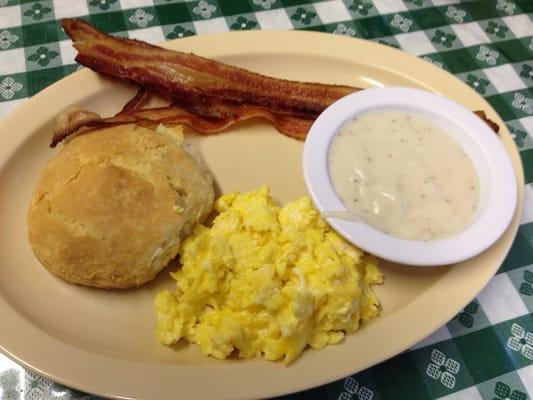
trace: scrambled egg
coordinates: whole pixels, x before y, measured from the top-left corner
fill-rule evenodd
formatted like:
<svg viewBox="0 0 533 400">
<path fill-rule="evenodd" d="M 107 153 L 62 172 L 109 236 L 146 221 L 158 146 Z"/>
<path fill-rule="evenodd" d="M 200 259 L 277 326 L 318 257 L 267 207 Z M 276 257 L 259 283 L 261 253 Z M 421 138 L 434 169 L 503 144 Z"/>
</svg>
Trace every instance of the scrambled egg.
<svg viewBox="0 0 533 400">
<path fill-rule="evenodd" d="M 211 228 L 199 224 L 184 242 L 180 251 L 181 268 L 173 275 L 177 284 L 177 292 L 163 291 L 156 296 L 155 305 L 158 318 L 157 335 L 161 343 L 169 346 L 183 338 L 198 345 L 204 354 L 224 359 L 235 351 L 243 359 L 262 355 L 269 360 L 283 359 L 286 365 L 296 359 L 307 346 L 316 349 L 340 342 L 345 334 L 356 331 L 363 322 L 379 315 L 379 302 L 370 286 L 382 282 L 382 275 L 378 269 L 376 259 L 346 242 L 323 221 L 307 196 L 281 207 L 275 205 L 269 194 L 269 190 L 266 186 L 256 191 L 244 194 L 234 193 L 223 196 L 216 201 L 215 208 L 218 213 Z"/>
</svg>

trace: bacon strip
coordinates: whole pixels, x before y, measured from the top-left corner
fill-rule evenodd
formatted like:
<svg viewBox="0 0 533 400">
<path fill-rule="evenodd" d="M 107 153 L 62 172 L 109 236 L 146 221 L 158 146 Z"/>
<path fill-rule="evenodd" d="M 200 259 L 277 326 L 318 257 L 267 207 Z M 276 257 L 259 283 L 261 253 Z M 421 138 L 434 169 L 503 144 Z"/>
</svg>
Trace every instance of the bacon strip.
<svg viewBox="0 0 533 400">
<path fill-rule="evenodd" d="M 76 61 L 98 72 L 134 82 L 147 89 L 181 104 L 191 98 L 215 97 L 235 102 L 259 106 L 274 110 L 295 111 L 314 114 L 318 114 L 334 101 L 359 89 L 353 87 L 291 81 L 272 78 L 191 54 L 168 50 L 135 40 L 112 37 L 101 32 L 82 20 L 74 19 L 64 19 L 61 23 L 66 33 L 71 37 L 78 52 Z"/>
<path fill-rule="evenodd" d="M 298 139 L 304 139 L 314 120 L 295 117 L 290 115 L 286 115 L 279 113 L 273 113 L 267 110 L 252 106 L 235 106 L 233 109 L 233 115 L 220 118 L 216 118 L 208 119 L 189 112 L 177 106 L 168 106 L 170 107 L 153 108 L 136 111 L 123 116 L 119 115 L 103 120 L 109 123 L 138 122 L 144 121 L 169 125 L 184 124 L 202 134 L 212 134 L 224 131 L 238 122 L 256 118 L 267 120 L 273 125 L 282 133 L 290 137 Z"/>
<path fill-rule="evenodd" d="M 355 87 L 296 82 L 268 77 L 191 54 L 167 50 L 140 41 L 113 37 L 99 31 L 84 21 L 73 19 L 64 19 L 61 24 L 78 49 L 77 61 L 98 72 L 134 82 L 142 87 L 115 117 L 102 119 L 86 112 L 82 118 L 73 118 L 70 125 L 65 124 L 54 132 L 52 147 L 83 126 L 97 126 L 135 122 L 147 124 L 161 123 L 172 124 L 182 123 L 204 134 L 218 133 L 232 126 L 241 119 L 260 118 L 270 121 L 280 132 L 288 136 L 301 139 L 305 137 L 313 121 L 323 110 L 337 99 L 360 89 Z M 141 109 L 150 97 L 150 90 L 170 100 L 174 104 L 168 107 Z M 485 116 L 484 111 L 473 111 L 497 133 L 500 127 Z"/>
<path fill-rule="evenodd" d="M 93 128 L 132 123 L 153 126 L 161 123 L 169 126 L 183 124 L 202 134 L 215 134 L 226 130 L 240 121 L 257 118 L 269 121 L 278 131 L 290 137 L 298 139 L 304 139 L 314 120 L 281 113 L 275 113 L 259 107 L 238 105 L 232 106 L 226 105 L 226 109 L 232 108 L 232 113 L 220 118 L 206 118 L 190 112 L 178 106 L 172 106 L 135 110 L 125 113 L 121 112 L 110 118 L 95 118 L 87 122 L 84 126 Z M 55 147 L 60 142 L 80 128 L 80 124 L 73 124 L 70 129 L 63 126 L 60 130 L 55 130 L 52 140 L 51 147 Z"/>
</svg>

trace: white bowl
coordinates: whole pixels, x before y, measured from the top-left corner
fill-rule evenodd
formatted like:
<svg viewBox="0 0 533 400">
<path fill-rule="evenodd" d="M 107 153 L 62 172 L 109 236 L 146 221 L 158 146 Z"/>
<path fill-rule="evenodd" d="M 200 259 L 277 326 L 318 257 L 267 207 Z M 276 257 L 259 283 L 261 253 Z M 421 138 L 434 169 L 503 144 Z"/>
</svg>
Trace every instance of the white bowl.
<svg viewBox="0 0 533 400">
<path fill-rule="evenodd" d="M 469 110 L 458 104 L 439 95 L 416 89 L 392 87 L 363 90 L 340 99 L 326 109 L 313 124 L 305 142 L 303 154 L 303 165 L 305 181 L 315 206 L 331 226 L 346 239 L 366 251 L 387 260 L 415 266 L 432 266 L 456 263 L 477 255 L 492 245 L 503 233 L 510 223 L 517 204 L 517 183 L 511 161 L 498 137 L 487 124 Z M 330 146 L 335 135 L 344 123 L 358 114 L 377 109 L 393 109 L 402 110 L 419 116 L 438 126 L 455 138 L 470 158 L 478 174 L 480 185 L 480 200 L 478 208 L 469 225 L 461 232 L 438 240 L 420 241 L 397 238 L 376 229 L 362 221 L 354 221 L 328 216 L 327 212 L 348 211 L 336 192 L 329 177 L 328 160 Z"/>
</svg>

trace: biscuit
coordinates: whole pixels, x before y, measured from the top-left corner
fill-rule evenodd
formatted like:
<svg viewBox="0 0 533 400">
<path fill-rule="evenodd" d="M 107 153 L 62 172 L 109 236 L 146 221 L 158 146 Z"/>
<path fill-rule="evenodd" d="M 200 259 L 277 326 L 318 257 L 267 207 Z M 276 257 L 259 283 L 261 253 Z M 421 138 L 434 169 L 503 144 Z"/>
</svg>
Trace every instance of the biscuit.
<svg viewBox="0 0 533 400">
<path fill-rule="evenodd" d="M 177 255 L 182 240 L 197 222 L 202 222 L 212 209 L 214 194 L 212 177 L 205 167 L 180 146 L 179 142 L 170 136 L 136 125 L 122 125 L 86 132 L 69 141 L 46 166 L 38 182 L 28 211 L 27 222 L 30 243 L 37 260 L 52 273 L 72 283 L 104 288 L 125 288 L 136 287 L 152 279 Z"/>
</svg>

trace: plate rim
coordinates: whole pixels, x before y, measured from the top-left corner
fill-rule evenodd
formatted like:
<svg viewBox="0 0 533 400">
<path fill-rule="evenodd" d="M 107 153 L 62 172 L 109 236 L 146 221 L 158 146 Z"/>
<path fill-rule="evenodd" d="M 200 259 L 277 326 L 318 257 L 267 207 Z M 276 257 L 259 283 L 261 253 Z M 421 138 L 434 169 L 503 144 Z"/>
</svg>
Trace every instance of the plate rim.
<svg viewBox="0 0 533 400">
<path fill-rule="evenodd" d="M 484 268 L 484 275 L 466 295 L 460 296 L 459 306 L 450 307 L 437 318 L 432 317 L 430 324 L 426 319 L 421 322 L 423 334 L 415 335 L 393 349 L 391 348 L 356 368 L 330 369 L 324 373 L 320 372 L 310 380 L 302 371 L 300 359 L 287 369 L 278 363 L 257 362 L 243 362 L 227 368 L 215 366 L 220 376 L 211 377 L 218 391 L 215 396 L 204 391 L 194 393 L 195 397 L 217 398 L 230 397 L 234 398 L 271 397 L 303 390 L 337 380 L 377 364 L 405 350 L 443 325 L 465 305 L 475 297 L 494 275 L 509 251 L 518 228 L 523 203 L 524 175 L 521 167 L 519 154 L 513 141 L 506 126 L 491 105 L 472 89 L 454 76 L 414 56 L 397 49 L 362 39 L 343 37 L 326 33 L 293 30 L 289 31 L 254 31 L 228 32 L 177 39 L 162 43 L 163 47 L 177 49 L 182 45 L 187 49 L 203 48 L 198 54 L 215 58 L 240 54 L 282 54 L 290 48 L 291 54 L 311 56 L 333 57 L 361 64 L 356 58 L 358 52 L 352 56 L 344 54 L 341 58 L 333 48 L 353 49 L 357 47 L 360 51 L 370 51 L 377 59 L 385 60 L 390 56 L 395 56 L 395 65 L 385 69 L 386 64 L 378 65 L 378 69 L 400 74 L 398 70 L 415 63 L 421 69 L 437 75 L 452 86 L 446 90 L 459 89 L 463 92 L 467 91 L 501 127 L 500 134 L 513 161 L 518 184 L 518 203 L 512 223 L 496 245 L 504 247 L 491 268 Z M 28 347 L 11 351 L 4 345 L 4 338 L 0 343 L 0 351 L 28 369 L 68 386 L 101 396 L 125 399 L 132 398 L 152 398 L 153 392 L 146 390 L 134 393 L 124 391 L 116 378 L 102 377 L 100 383 L 88 382 L 85 367 L 59 367 L 46 367 L 48 349 L 27 357 Z M 0 294 L 0 311 L 6 319 L 19 322 L 19 328 L 38 330 L 44 336 L 39 340 L 64 350 L 66 355 L 84 356 L 100 365 L 115 369 L 116 375 L 124 379 L 124 370 L 117 370 L 117 365 L 135 372 L 130 376 L 137 376 L 139 372 L 136 368 L 148 365 L 148 372 L 168 382 L 176 376 L 168 371 L 181 372 L 185 380 L 206 371 L 201 367 L 159 365 L 119 360 L 88 352 L 61 341 L 38 329 L 22 316 L 16 314 L 8 302 Z M 6 128 L 15 123 L 29 110 L 45 100 L 46 96 L 74 83 L 80 84 L 79 91 L 74 97 L 82 98 L 80 94 L 97 93 L 112 84 L 108 81 L 100 79 L 99 75 L 87 69 L 82 69 L 54 83 L 23 103 L 0 121 L 0 131 L 5 132 Z M 0 172 L 11 156 L 36 128 L 36 121 L 44 121 L 50 115 L 34 115 L 35 122 L 27 122 L 29 133 L 11 136 L 8 145 L 0 147 Z M 250 371 L 259 363 L 261 371 L 284 371 L 285 381 L 251 388 Z M 390 315 L 389 319 L 401 321 L 406 315 L 406 306 Z M 238 375 L 237 381 L 246 381 L 249 385 L 236 387 L 227 384 L 233 374 Z M 296 45 L 312 39 L 314 44 L 312 48 Z M 406 74 L 404 76 L 424 86 L 424 81 Z M 444 286 L 452 274 L 448 273 L 438 284 Z M 428 294 L 423 292 L 417 300 L 423 301 Z M 264 46 L 260 49 L 255 44 L 258 38 Z M 3 133 L 0 137 L 0 143 L 8 142 Z M 315 356 L 320 363 L 322 357 L 316 352 Z M 0 333 L 0 339 L 10 335 Z M 214 46 L 211 42 L 218 42 L 221 46 Z M 232 49 L 224 49 L 223 43 Z M 378 318 L 372 323 L 380 323 Z"/>
</svg>

